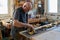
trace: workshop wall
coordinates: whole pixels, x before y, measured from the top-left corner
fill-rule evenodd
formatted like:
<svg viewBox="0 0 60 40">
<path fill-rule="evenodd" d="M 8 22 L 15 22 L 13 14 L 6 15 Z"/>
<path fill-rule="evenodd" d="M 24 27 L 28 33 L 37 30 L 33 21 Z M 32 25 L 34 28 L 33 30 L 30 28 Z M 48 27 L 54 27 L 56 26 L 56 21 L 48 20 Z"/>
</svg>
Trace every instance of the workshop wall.
<svg viewBox="0 0 60 40">
<path fill-rule="evenodd" d="M 60 19 L 60 0 L 58 0 L 58 5 L 57 3 L 58 7 L 58 13 L 50 13 L 49 15 L 48 10 L 48 0 L 45 0 L 45 5 L 44 9 L 45 7 L 45 12 L 48 18 L 55 19 L 53 20 Z"/>
</svg>

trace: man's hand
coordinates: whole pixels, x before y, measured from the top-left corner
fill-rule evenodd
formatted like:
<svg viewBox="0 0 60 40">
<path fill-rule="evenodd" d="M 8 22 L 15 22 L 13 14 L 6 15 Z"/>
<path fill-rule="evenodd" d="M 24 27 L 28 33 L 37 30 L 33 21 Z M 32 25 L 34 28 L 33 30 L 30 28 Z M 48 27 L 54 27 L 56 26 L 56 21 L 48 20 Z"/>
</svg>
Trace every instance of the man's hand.
<svg viewBox="0 0 60 40">
<path fill-rule="evenodd" d="M 34 30 L 34 26 L 30 24 L 26 24 L 28 25 L 28 30 L 30 30 L 30 31 Z"/>
<path fill-rule="evenodd" d="M 34 28 L 34 26 L 30 24 L 28 24 L 28 28 Z"/>
<path fill-rule="evenodd" d="M 28 34 L 33 35 L 35 32 L 34 27 L 32 25 L 28 24 L 29 29 L 28 27 L 27 31 L 28 29 Z"/>
</svg>

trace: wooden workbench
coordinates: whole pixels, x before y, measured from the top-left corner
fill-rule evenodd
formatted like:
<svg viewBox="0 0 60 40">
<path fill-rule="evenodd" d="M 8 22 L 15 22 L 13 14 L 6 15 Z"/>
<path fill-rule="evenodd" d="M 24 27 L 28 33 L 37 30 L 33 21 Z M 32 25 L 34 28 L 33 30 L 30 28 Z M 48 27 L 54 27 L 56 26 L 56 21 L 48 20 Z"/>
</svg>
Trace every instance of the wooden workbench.
<svg viewBox="0 0 60 40">
<path fill-rule="evenodd" d="M 28 23 L 34 23 L 45 22 L 47 18 L 46 17 L 43 17 L 39 18 L 32 18 L 28 19 Z M 8 20 L 2 20 L 3 26 L 4 26 L 9 29 L 11 28 L 11 24 L 6 22 L 10 21 Z"/>
<path fill-rule="evenodd" d="M 27 40 L 60 40 L 60 24 L 58 28 L 58 26 L 51 28 L 50 27 L 50 31 L 48 28 L 49 31 L 42 32 L 35 35 L 30 35 L 32 36 L 26 35 L 28 36 L 24 35 L 21 31 L 20 34 L 21 35 L 27 37 L 25 38 L 30 38 Z M 23 30 L 23 32 L 24 32 L 24 31 Z"/>
</svg>

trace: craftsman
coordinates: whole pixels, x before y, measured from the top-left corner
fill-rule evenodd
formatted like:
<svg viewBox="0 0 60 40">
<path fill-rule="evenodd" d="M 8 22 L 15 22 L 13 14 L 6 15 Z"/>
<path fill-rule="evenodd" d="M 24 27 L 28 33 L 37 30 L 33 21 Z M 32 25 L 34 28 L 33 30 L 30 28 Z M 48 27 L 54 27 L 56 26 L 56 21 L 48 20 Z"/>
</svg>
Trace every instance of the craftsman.
<svg viewBox="0 0 60 40">
<path fill-rule="evenodd" d="M 27 12 L 32 9 L 32 4 L 29 2 L 25 2 L 22 7 L 17 8 L 14 13 L 14 18 L 13 25 L 11 29 L 11 34 L 14 40 L 23 40 L 22 36 L 20 37 L 17 36 L 17 34 L 21 31 L 25 30 L 27 28 L 33 28 L 31 29 L 35 28 L 31 25 L 27 23 L 27 21 L 28 17 Z"/>
</svg>

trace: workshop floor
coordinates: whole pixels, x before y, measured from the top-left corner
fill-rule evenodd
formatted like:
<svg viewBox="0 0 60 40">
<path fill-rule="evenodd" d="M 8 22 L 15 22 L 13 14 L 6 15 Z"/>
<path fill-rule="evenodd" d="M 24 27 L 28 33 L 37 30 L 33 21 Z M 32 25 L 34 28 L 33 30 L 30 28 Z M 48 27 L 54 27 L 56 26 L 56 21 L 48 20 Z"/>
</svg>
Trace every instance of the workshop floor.
<svg viewBox="0 0 60 40">
<path fill-rule="evenodd" d="M 1 40 L 10 40 L 8 39 L 10 38 L 6 37 Z"/>
<path fill-rule="evenodd" d="M 40 35 L 38 35 L 32 38 L 35 38 L 35 40 L 60 40 L 60 26 L 58 27 L 57 27 L 50 31 L 43 33 Z"/>
<path fill-rule="evenodd" d="M 14 40 L 7 37 L 1 39 L 4 40 Z"/>
</svg>

